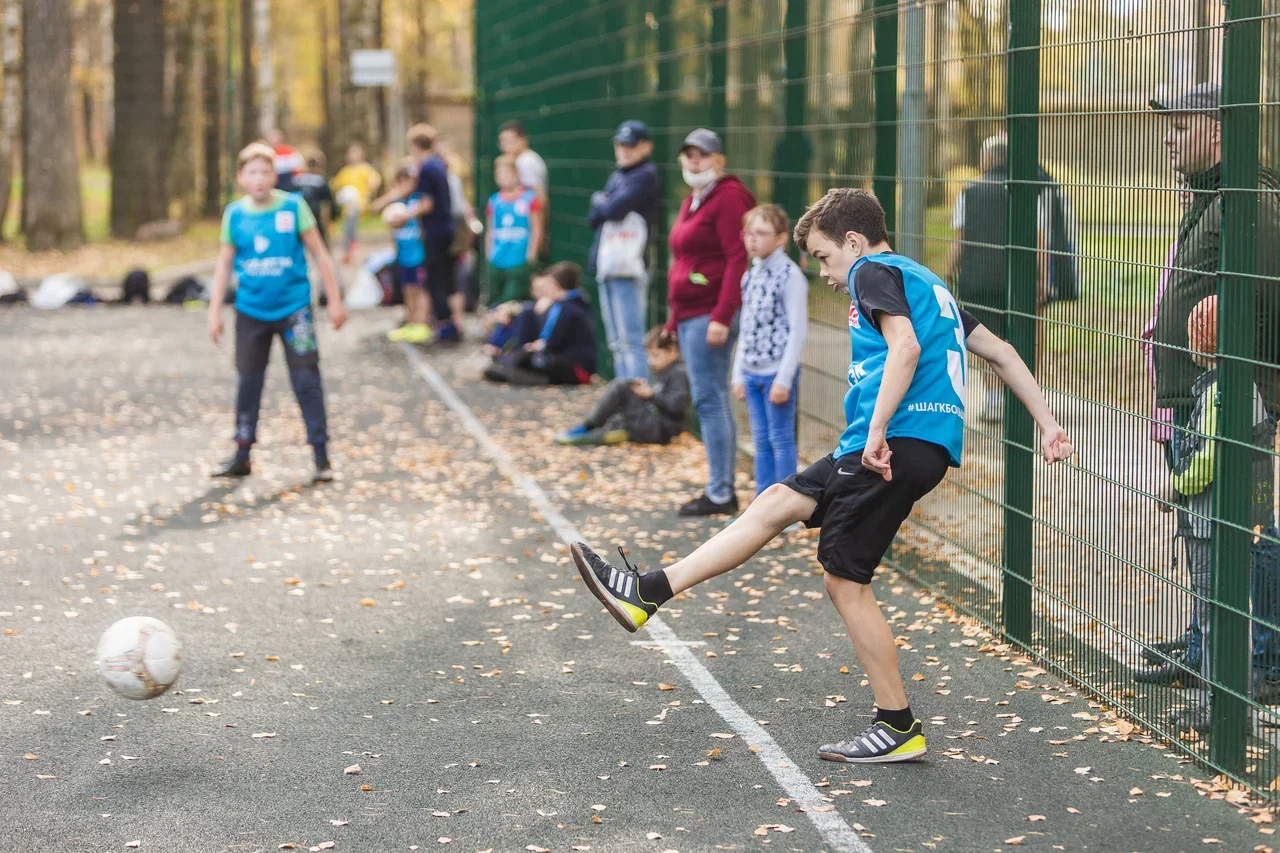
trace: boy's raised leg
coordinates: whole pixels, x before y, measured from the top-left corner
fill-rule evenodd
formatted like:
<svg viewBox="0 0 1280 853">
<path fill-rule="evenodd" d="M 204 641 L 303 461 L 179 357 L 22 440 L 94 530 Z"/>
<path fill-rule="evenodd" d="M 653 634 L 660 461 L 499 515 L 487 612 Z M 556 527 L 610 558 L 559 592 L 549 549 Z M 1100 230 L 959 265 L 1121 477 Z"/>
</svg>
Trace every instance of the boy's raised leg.
<svg viewBox="0 0 1280 853">
<path fill-rule="evenodd" d="M 669 567 L 641 574 L 624 559 L 621 567 L 613 565 L 583 543 L 574 543 L 571 549 L 575 562 L 587 586 L 624 628 L 634 633 L 673 595 L 742 565 L 789 525 L 810 518 L 817 504 L 814 499 L 779 484 L 765 491 L 748 508 L 744 514 L 685 558 Z"/>
</svg>

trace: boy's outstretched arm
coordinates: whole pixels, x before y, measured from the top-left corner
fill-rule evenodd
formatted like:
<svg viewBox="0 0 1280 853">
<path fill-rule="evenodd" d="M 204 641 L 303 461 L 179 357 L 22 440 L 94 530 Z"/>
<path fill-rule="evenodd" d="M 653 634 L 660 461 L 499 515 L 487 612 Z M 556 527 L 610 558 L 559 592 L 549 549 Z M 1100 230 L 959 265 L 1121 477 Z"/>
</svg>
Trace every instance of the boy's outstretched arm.
<svg viewBox="0 0 1280 853">
<path fill-rule="evenodd" d="M 1047 462 L 1051 463 L 1069 458 L 1075 452 L 1068 435 L 1055 419 L 1035 378 L 1012 346 L 997 336 L 984 326 L 978 324 L 966 339 L 967 349 L 985 360 L 997 375 L 1026 407 L 1041 430 L 1042 455 Z"/>
<path fill-rule="evenodd" d="M 919 358 L 920 346 L 909 316 L 893 315 L 878 311 L 877 320 L 888 347 L 888 354 L 879 390 L 869 426 L 868 439 L 862 455 L 862 467 L 880 474 L 887 480 L 892 480 L 890 462 L 891 452 L 886 439 L 887 426 L 911 384 Z"/>
<path fill-rule="evenodd" d="M 318 264 L 322 282 L 327 296 L 327 311 L 331 324 L 335 331 L 341 328 L 347 318 L 346 311 L 338 284 L 332 259 L 320 236 L 316 227 L 312 227 L 302 233 L 302 240 L 314 261 Z"/>
</svg>

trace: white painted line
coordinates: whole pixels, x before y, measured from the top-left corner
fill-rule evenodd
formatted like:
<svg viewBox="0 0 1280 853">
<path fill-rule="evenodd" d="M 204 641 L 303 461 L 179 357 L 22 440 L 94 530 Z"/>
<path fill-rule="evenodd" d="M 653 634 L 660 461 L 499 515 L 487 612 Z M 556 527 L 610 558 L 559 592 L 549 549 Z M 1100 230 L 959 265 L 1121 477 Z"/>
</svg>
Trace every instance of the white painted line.
<svg viewBox="0 0 1280 853">
<path fill-rule="evenodd" d="M 773 739 L 728 693 L 691 651 L 659 617 L 654 616 L 645 625 L 652 638 L 666 650 L 672 661 L 690 683 L 745 743 L 759 747 L 757 756 L 797 808 L 802 810 L 834 853 L 874 853 L 871 849 Z M 554 507 L 549 497 L 536 481 L 522 472 L 437 371 L 425 362 L 416 348 L 402 342 L 401 347 L 409 363 L 437 395 L 456 415 L 498 467 L 526 496 L 566 545 L 581 540 L 580 532 Z"/>
<path fill-rule="evenodd" d="M 630 645 L 644 647 L 649 649 L 656 648 L 665 648 L 673 643 L 677 645 L 689 647 L 697 647 L 706 645 L 705 641 L 690 641 L 674 640 L 664 642 L 663 646 L 658 646 L 650 641 L 631 641 Z"/>
</svg>

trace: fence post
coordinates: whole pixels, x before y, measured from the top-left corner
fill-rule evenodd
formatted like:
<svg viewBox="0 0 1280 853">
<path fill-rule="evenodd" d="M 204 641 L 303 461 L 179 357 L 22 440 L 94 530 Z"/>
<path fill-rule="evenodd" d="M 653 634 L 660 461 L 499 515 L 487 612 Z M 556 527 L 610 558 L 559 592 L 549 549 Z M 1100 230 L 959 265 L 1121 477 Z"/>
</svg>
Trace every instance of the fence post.
<svg viewBox="0 0 1280 853">
<path fill-rule="evenodd" d="M 483 218 L 487 198 L 486 191 L 488 185 L 485 153 L 487 149 L 486 140 L 490 138 L 489 103 L 485 78 L 486 43 L 489 31 L 489 19 L 487 13 L 489 0 L 475 0 L 474 19 L 473 75 L 474 83 L 473 106 L 473 143 L 472 147 L 473 207 L 477 215 Z M 482 292 L 484 279 L 484 258 L 481 250 L 477 262 Z"/>
<path fill-rule="evenodd" d="M 1252 533 L 1251 488 L 1254 450 L 1252 432 L 1256 332 L 1255 281 L 1258 207 L 1260 31 L 1261 0 L 1234 0 L 1227 7 L 1223 52 L 1221 198 L 1223 208 L 1219 262 L 1219 435 L 1214 495 L 1216 519 L 1212 571 L 1211 674 L 1218 687 L 1214 692 L 1209 743 L 1211 761 L 1232 774 L 1244 771 L 1248 714 L 1250 637 L 1249 596 Z"/>
<path fill-rule="evenodd" d="M 671 214 L 667 200 L 673 192 L 672 183 L 679 184 L 680 174 L 676 166 L 677 146 L 683 137 L 672 136 L 678 131 L 673 126 L 672 100 L 675 96 L 675 70 L 671 56 L 675 48 L 676 23 L 672 19 L 673 0 L 655 0 L 655 20 L 657 27 L 657 88 L 652 131 L 654 139 L 653 160 L 662 178 L 661 196 L 656 233 L 651 236 L 650 247 L 652 262 L 649 291 L 649 323 L 654 326 L 667 320 L 667 301 L 668 237 Z"/>
<path fill-rule="evenodd" d="M 1037 256 L 1038 134 L 1041 0 L 1012 0 L 1009 7 L 1009 32 L 1006 92 L 1008 181 L 1007 326 L 1009 341 L 1027 364 L 1035 365 Z M 1025 645 L 1031 642 L 1032 610 L 1032 542 L 1033 454 L 1029 449 L 1034 443 L 1033 422 L 1027 410 L 1006 389 L 1004 413 L 1004 491 L 1002 623 L 1007 638 Z"/>
<path fill-rule="evenodd" d="M 874 0 L 874 55 L 873 59 L 875 146 L 873 191 L 884 209 L 888 231 L 896 243 L 897 222 L 896 218 L 898 106 L 897 94 L 898 0 Z"/>
<path fill-rule="evenodd" d="M 711 34 L 709 50 L 710 93 L 709 116 L 710 128 L 721 135 L 723 139 L 727 131 L 727 104 L 728 6 L 727 0 L 712 0 L 711 11 Z"/>
<path fill-rule="evenodd" d="M 783 137 L 783 157 L 779 159 L 785 176 L 775 178 L 778 184 L 777 199 L 794 221 L 803 213 L 806 199 L 804 170 L 807 159 L 808 142 L 803 128 L 807 101 L 807 51 L 809 34 L 803 29 L 808 21 L 808 0 L 788 0 L 784 24 L 785 31 L 784 54 L 786 81 L 784 104 L 786 128 Z"/>
</svg>

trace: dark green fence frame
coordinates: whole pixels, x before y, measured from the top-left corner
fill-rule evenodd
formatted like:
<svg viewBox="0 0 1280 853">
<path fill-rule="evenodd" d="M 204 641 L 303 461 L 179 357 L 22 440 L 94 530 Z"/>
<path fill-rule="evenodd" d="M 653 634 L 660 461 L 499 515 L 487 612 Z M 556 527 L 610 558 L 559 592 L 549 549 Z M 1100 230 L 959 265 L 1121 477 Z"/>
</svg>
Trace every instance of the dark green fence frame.
<svg viewBox="0 0 1280 853">
<path fill-rule="evenodd" d="M 971 361 L 966 463 L 923 506 L 892 552 L 895 565 L 1188 753 L 1268 797 L 1280 769 L 1280 735 L 1264 726 L 1277 711 L 1253 681 L 1264 673 L 1251 663 L 1251 631 L 1279 630 L 1251 592 L 1251 556 L 1273 541 L 1274 531 L 1253 528 L 1248 484 L 1259 451 L 1252 427 L 1255 369 L 1280 326 L 1259 321 L 1258 297 L 1280 286 L 1269 258 L 1280 254 L 1280 244 L 1264 242 L 1279 194 L 1269 182 L 1280 145 L 1280 0 L 1171 0 L 1165 4 L 1017 0 L 476 0 L 476 207 L 493 191 L 491 164 L 501 123 L 522 121 L 551 171 L 550 235 L 553 259 L 583 261 L 591 241 L 586 206 L 613 168 L 610 138 L 619 121 L 636 117 L 651 124 L 665 192 L 659 244 L 685 195 L 676 158 L 679 142 L 692 127 L 709 126 L 724 137 L 730 167 L 763 200 L 780 202 L 794 218 L 829 186 L 870 187 L 884 203 L 895 246 L 947 274 L 955 200 L 974 176 L 983 138 L 1007 133 L 1006 213 L 1004 335 L 1036 373 L 1080 450 L 1076 464 L 1047 468 L 1038 460 L 1036 424 L 1006 391 L 1002 418 L 983 419 L 985 366 Z M 1171 517 L 1155 513 L 1154 499 L 1170 476 L 1157 446 L 1146 439 L 1154 415 L 1138 345 L 1180 216 L 1162 137 L 1164 122 L 1146 104 L 1206 80 L 1221 83 L 1221 188 L 1213 200 L 1222 217 L 1218 272 L 1220 429 L 1216 447 L 1212 606 L 1213 721 L 1207 734 L 1179 733 L 1167 714 L 1197 701 L 1195 692 L 1135 682 L 1138 649 L 1181 633 L 1195 596 L 1175 552 Z M 806 454 L 827 453 L 842 426 L 847 304 L 814 287 L 799 428 Z M 1054 175 L 1078 223 L 1070 250 L 1042 244 L 1044 167 Z M 1037 270 L 1066 254 L 1076 259 L 1081 299 L 1039 306 Z M 651 322 L 664 318 L 667 257 L 661 247 L 651 289 Z"/>
</svg>

